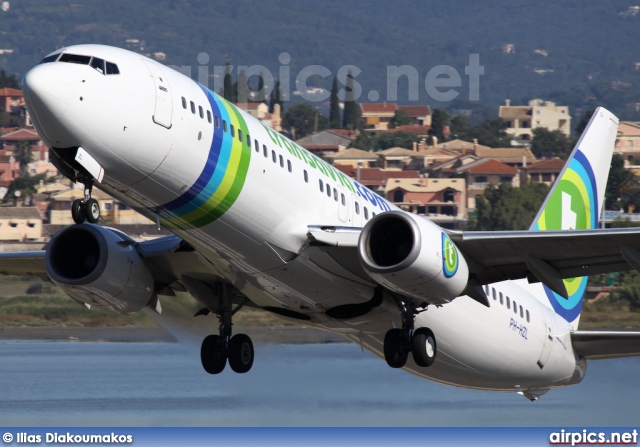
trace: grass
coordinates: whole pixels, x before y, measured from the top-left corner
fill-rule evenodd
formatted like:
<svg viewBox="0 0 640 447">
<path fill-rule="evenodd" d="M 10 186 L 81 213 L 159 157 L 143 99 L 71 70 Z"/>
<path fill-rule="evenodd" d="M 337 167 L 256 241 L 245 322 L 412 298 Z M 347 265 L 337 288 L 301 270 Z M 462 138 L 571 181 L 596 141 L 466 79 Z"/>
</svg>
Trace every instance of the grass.
<svg viewBox="0 0 640 447">
<path fill-rule="evenodd" d="M 72 300 L 58 288 L 33 277 L 17 278 L 0 275 L 0 327 L 28 326 L 33 327 L 79 326 L 83 327 L 156 326 L 155 322 L 149 317 L 141 312 L 128 316 L 113 315 L 96 308 L 88 309 Z M 585 304 L 581 315 L 580 329 L 603 329 L 640 328 L 640 312 L 631 312 L 626 302 L 599 301 Z M 292 324 L 266 311 L 246 307 L 234 316 L 234 324 L 246 326 L 271 326 Z M 178 293 L 176 297 L 161 297 L 162 306 L 185 315 L 193 315 L 198 308 L 197 302 L 186 293 Z"/>
</svg>

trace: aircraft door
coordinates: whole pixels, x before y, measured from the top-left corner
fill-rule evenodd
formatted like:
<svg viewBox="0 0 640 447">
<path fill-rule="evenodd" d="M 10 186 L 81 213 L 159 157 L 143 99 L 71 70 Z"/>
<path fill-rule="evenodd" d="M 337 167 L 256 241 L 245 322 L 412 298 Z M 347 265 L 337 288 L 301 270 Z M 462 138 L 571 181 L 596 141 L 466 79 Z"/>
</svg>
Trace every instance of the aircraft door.
<svg viewBox="0 0 640 447">
<path fill-rule="evenodd" d="M 552 326 L 546 315 L 547 310 L 544 306 L 540 305 L 542 311 L 542 315 L 544 327 L 543 348 L 539 359 L 537 363 L 540 368 L 542 369 L 548 360 L 552 350 L 553 344 Z"/>
<path fill-rule="evenodd" d="M 155 108 L 153 117 L 153 121 L 157 124 L 167 128 L 171 128 L 172 122 L 172 99 L 170 87 L 167 79 L 160 65 L 151 61 L 142 59 L 149 70 L 154 81 L 155 97 Z"/>
</svg>

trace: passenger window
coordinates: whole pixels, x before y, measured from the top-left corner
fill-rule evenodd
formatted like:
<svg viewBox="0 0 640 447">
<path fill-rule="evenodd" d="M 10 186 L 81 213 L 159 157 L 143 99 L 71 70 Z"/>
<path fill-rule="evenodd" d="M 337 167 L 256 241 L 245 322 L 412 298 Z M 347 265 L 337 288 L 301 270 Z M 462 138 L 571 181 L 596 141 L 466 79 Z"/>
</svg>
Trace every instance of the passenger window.
<svg viewBox="0 0 640 447">
<path fill-rule="evenodd" d="M 502 305 L 504 304 L 503 295 L 500 291 L 499 296 L 500 300 L 500 304 Z"/>
<path fill-rule="evenodd" d="M 513 302 L 513 309 L 515 314 L 517 315 L 518 313 L 518 306 L 515 300 Z"/>
<path fill-rule="evenodd" d="M 520 313 L 520 317 L 522 318 L 524 317 L 523 312 L 523 307 L 520 305 L 519 309 Z"/>
<path fill-rule="evenodd" d="M 291 174 L 292 171 L 292 164 L 290 160 L 287 160 L 287 164 L 288 170 Z"/>
<path fill-rule="evenodd" d="M 492 293 L 494 301 L 495 300 L 497 300 L 496 293 L 496 292 L 495 288 L 492 288 Z"/>
<path fill-rule="evenodd" d="M 199 110 L 199 114 L 201 118 L 204 118 L 204 114 L 202 106 L 198 106 Z"/>
<path fill-rule="evenodd" d="M 279 160 L 281 168 L 282 167 L 284 167 L 284 160 L 282 155 L 279 155 Z"/>
<path fill-rule="evenodd" d="M 251 138 L 249 134 L 247 134 L 246 137 L 246 142 L 250 149 L 251 145 Z"/>
<path fill-rule="evenodd" d="M 343 206 L 346 206 L 346 201 L 344 193 L 341 193 L 341 202 Z"/>
<path fill-rule="evenodd" d="M 215 126 L 216 128 L 220 128 L 220 119 L 218 115 L 216 115 L 214 116 Z"/>
<path fill-rule="evenodd" d="M 530 314 L 528 310 L 526 310 L 526 321 L 529 322 L 530 322 Z"/>
<path fill-rule="evenodd" d="M 187 109 L 187 102 L 185 98 L 185 97 L 180 98 L 182 99 L 182 105 L 184 109 Z"/>
<path fill-rule="evenodd" d="M 511 304 L 510 299 L 507 295 L 506 299 L 506 303 L 507 309 L 508 309 L 512 308 L 510 306 Z"/>
<path fill-rule="evenodd" d="M 116 75 L 120 73 L 117 65 L 113 63 L 109 62 L 106 62 L 106 74 L 109 75 Z"/>
<path fill-rule="evenodd" d="M 376 215 L 376 213 L 374 212 L 372 212 L 372 217 L 375 217 Z"/>
<path fill-rule="evenodd" d="M 364 207 L 364 216 L 365 220 L 369 220 L 368 211 L 367 207 Z"/>
<path fill-rule="evenodd" d="M 331 187 L 327 184 L 326 189 L 327 195 L 330 199 L 331 197 Z"/>
<path fill-rule="evenodd" d="M 242 131 L 241 129 L 238 129 L 238 140 L 241 142 L 243 142 Z"/>
<path fill-rule="evenodd" d="M 230 124 L 230 133 L 232 138 L 235 137 L 235 129 L 233 124 Z"/>
<path fill-rule="evenodd" d="M 192 113 L 195 114 L 196 112 L 196 110 L 195 105 L 193 101 L 190 101 L 190 105 Z"/>
<path fill-rule="evenodd" d="M 222 120 L 223 127 L 223 131 L 226 133 L 228 129 L 227 127 L 227 123 L 226 120 Z"/>
<path fill-rule="evenodd" d="M 337 203 L 338 199 L 338 196 L 337 191 L 334 187 L 333 192 L 334 199 Z"/>
<path fill-rule="evenodd" d="M 104 74 L 104 60 L 96 57 L 93 57 L 91 61 L 90 66 L 95 69 L 101 74 Z"/>
<path fill-rule="evenodd" d="M 277 158 L 276 154 L 274 150 L 271 151 L 272 155 L 272 161 L 275 163 L 277 163 Z"/>
<path fill-rule="evenodd" d="M 319 179 L 319 188 L 321 192 L 324 192 L 324 185 L 322 179 Z M 305 176 L 306 174 L 306 169 L 305 171 Z"/>
<path fill-rule="evenodd" d="M 355 210 L 356 214 L 360 215 L 360 207 L 358 202 L 357 201 L 353 204 L 355 204 Z"/>
<path fill-rule="evenodd" d="M 264 157 L 267 158 L 268 156 L 268 150 L 266 146 L 267 145 L 263 145 L 263 149 Z"/>
<path fill-rule="evenodd" d="M 254 140 L 255 144 L 253 145 L 255 145 L 255 149 L 256 153 L 259 153 L 260 149 L 259 147 L 259 143 L 258 140 Z"/>
<path fill-rule="evenodd" d="M 207 112 L 207 119 L 209 123 L 212 123 L 212 116 L 210 111 L 208 109 Z"/>
<path fill-rule="evenodd" d="M 303 173 L 305 182 L 309 183 L 308 182 L 308 174 L 306 170 L 305 169 Z"/>
</svg>

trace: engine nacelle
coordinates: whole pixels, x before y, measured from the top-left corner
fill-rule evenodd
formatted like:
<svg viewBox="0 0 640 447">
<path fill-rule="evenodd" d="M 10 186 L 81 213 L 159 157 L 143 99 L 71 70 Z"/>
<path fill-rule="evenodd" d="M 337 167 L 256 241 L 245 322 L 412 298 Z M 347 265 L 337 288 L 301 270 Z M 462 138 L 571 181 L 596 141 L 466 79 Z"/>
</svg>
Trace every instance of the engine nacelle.
<svg viewBox="0 0 640 447">
<path fill-rule="evenodd" d="M 441 227 L 426 219 L 413 214 L 400 211 L 391 211 L 377 215 L 366 224 L 359 238 L 359 255 L 362 266 L 377 283 L 395 292 L 434 304 L 443 304 L 449 302 L 460 295 L 466 287 L 469 274 L 467 263 L 453 242 Z"/>
<path fill-rule="evenodd" d="M 116 314 L 130 314 L 140 310 L 148 304 L 153 294 L 154 281 L 151 274 L 137 252 L 131 241 L 106 228 L 89 224 L 67 226 L 53 237 L 46 251 L 46 270 L 52 282 L 77 301 L 91 305 Z"/>
</svg>

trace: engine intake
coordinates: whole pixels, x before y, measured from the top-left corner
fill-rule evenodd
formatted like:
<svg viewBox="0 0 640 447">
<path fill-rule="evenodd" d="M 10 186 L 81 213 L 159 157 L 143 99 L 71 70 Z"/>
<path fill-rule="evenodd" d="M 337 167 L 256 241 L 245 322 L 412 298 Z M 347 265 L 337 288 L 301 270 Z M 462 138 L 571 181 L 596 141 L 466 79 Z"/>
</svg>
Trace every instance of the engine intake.
<svg viewBox="0 0 640 447">
<path fill-rule="evenodd" d="M 442 304 L 450 301 L 459 296 L 466 287 L 468 279 L 468 267 L 464 258 L 450 238 L 440 227 L 428 220 L 410 213 L 399 211 L 391 211 L 377 215 L 366 224 L 359 239 L 359 255 L 362 266 L 376 282 L 393 291 L 435 304 Z"/>
<path fill-rule="evenodd" d="M 52 282 L 77 301 L 99 307 L 110 312 L 120 314 L 131 314 L 145 307 L 149 302 L 153 294 L 153 278 L 131 242 L 118 233 L 97 225 L 83 224 L 69 226 L 63 229 L 53 237 L 47 249 L 45 259 L 47 272 Z"/>
</svg>

